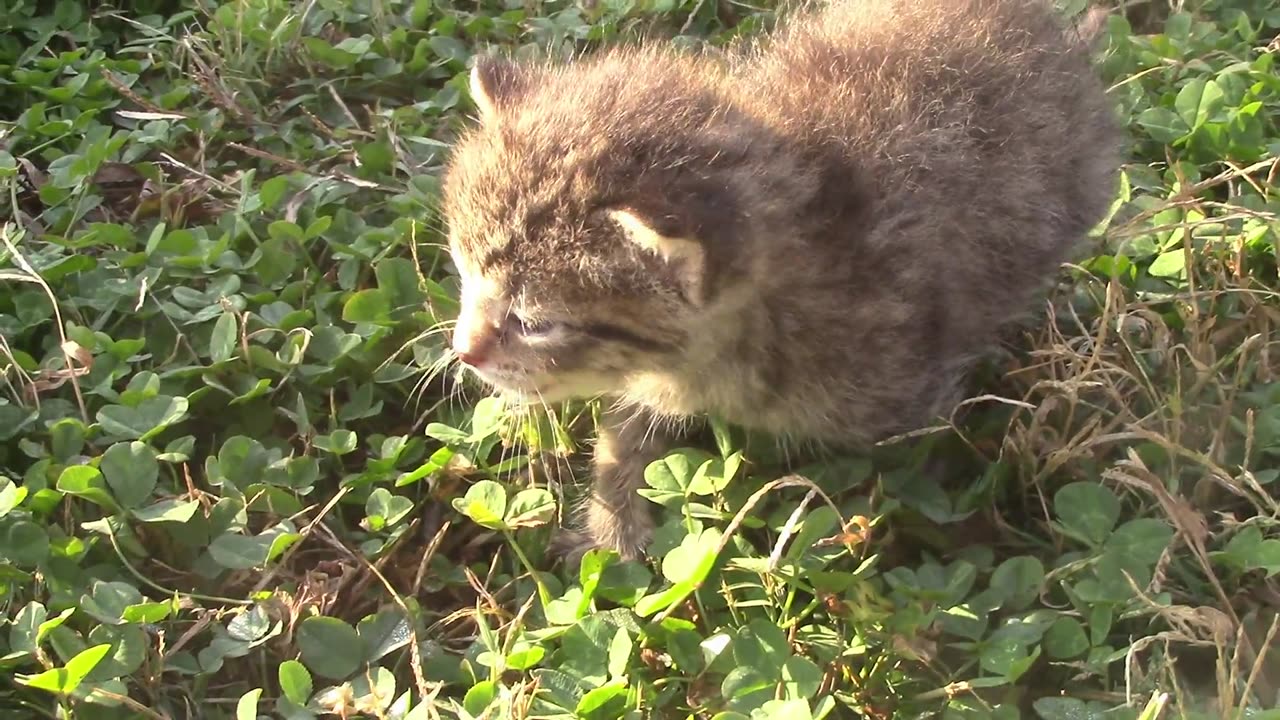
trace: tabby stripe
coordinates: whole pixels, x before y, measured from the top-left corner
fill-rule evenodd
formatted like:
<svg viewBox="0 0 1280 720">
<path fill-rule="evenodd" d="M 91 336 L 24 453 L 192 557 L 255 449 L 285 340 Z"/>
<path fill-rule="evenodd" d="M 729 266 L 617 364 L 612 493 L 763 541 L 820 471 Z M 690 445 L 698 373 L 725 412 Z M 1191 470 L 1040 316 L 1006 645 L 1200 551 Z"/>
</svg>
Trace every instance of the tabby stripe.
<svg viewBox="0 0 1280 720">
<path fill-rule="evenodd" d="M 508 244 L 488 250 L 480 259 L 480 269 L 482 273 L 488 272 L 499 265 L 509 264 L 513 257 L 512 244 Z"/>
<path fill-rule="evenodd" d="M 643 350 L 654 352 L 671 352 L 674 348 L 673 344 L 640 335 L 624 327 L 609 323 L 589 323 L 578 326 L 581 331 L 600 340 L 614 341 L 633 346 Z"/>
</svg>

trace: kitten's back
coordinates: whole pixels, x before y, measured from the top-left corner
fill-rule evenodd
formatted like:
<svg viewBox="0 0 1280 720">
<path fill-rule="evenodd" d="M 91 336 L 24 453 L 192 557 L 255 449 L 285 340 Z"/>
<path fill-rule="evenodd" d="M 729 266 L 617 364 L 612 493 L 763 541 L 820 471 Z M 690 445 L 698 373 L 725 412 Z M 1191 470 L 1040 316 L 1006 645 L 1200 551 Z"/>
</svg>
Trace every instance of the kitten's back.
<svg viewBox="0 0 1280 720">
<path fill-rule="evenodd" d="M 879 191 L 876 214 L 881 221 L 898 217 L 859 242 L 917 245 L 919 261 L 943 269 L 968 285 L 975 326 L 999 322 L 1010 307 L 1025 307 L 1025 295 L 1067 258 L 1088 230 L 1101 219 L 1112 199 L 1120 136 L 1110 103 L 1090 61 L 1088 41 L 1057 14 L 1049 0 L 835 0 L 817 13 L 801 12 L 788 20 L 735 68 L 755 112 L 768 117 L 806 145 L 842 158 L 854 175 L 872 176 Z M 832 242 L 849 241 L 836 233 Z"/>
</svg>

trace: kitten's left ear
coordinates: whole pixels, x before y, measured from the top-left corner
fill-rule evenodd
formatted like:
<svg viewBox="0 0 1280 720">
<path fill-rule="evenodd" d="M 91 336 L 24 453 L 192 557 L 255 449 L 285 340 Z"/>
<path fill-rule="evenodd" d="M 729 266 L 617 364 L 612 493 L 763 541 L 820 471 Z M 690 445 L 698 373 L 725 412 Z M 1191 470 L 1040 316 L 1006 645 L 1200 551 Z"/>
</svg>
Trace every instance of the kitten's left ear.
<svg viewBox="0 0 1280 720">
<path fill-rule="evenodd" d="M 485 123 L 491 123 L 503 108 L 510 107 L 526 88 L 530 70 L 513 61 L 493 56 L 477 57 L 471 71 L 469 92 L 480 113 L 481 121 Z"/>
<path fill-rule="evenodd" d="M 675 271 L 691 299 L 700 304 L 703 299 L 703 281 L 706 263 L 705 250 L 695 238 L 684 237 L 645 219 L 637 210 L 629 208 L 619 208 L 608 211 L 608 215 L 624 232 L 632 242 L 664 259 Z"/>
</svg>

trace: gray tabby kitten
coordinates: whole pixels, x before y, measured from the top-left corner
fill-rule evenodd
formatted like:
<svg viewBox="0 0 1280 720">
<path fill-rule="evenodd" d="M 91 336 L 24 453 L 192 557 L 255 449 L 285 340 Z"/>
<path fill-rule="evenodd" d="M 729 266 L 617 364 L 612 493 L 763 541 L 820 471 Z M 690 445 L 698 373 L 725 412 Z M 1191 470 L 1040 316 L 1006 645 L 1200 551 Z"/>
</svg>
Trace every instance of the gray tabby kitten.
<svg viewBox="0 0 1280 720">
<path fill-rule="evenodd" d="M 669 449 L 677 421 L 712 413 L 741 426 L 833 446 L 860 446 L 919 427 L 956 404 L 967 368 L 1008 321 L 1021 314 L 1110 205 L 1121 138 L 1103 87 L 1090 65 L 1086 32 L 1065 25 L 1046 0 L 835 0 L 823 9 L 796 15 L 769 37 L 731 58 L 685 52 L 661 43 L 607 50 L 572 63 L 532 65 L 487 58 L 474 67 L 471 90 L 482 121 L 456 144 L 442 189 L 451 251 L 461 279 L 461 310 L 452 340 L 457 357 L 497 390 L 543 402 L 602 396 L 612 403 L 596 445 L 593 491 L 570 549 L 612 548 L 628 559 L 642 556 L 653 527 L 647 504 L 637 493 L 646 465 Z"/>
</svg>

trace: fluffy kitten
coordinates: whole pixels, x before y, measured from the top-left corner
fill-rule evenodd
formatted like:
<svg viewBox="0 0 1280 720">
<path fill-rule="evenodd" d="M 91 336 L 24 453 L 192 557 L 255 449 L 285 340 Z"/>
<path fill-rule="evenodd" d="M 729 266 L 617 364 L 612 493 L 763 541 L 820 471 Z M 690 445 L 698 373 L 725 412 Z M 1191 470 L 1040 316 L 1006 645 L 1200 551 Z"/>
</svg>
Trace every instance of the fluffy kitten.
<svg viewBox="0 0 1280 720">
<path fill-rule="evenodd" d="M 646 502 L 637 495 L 646 465 L 669 448 L 668 421 L 712 413 L 739 425 L 831 445 L 861 445 L 920 426 L 954 406 L 967 365 L 1042 287 L 1109 206 L 1119 155 L 1119 132 L 1081 36 L 1055 16 L 1048 0 L 838 0 L 824 9 L 799 15 L 752 48 L 729 60 L 679 51 L 666 45 L 611 49 L 572 63 L 537 65 L 482 59 L 471 76 L 482 123 L 457 142 L 444 183 L 444 210 L 463 291 L 453 350 L 479 377 L 502 391 L 547 402 L 600 395 L 612 402 L 595 450 L 595 479 L 577 549 L 606 546 L 631 559 L 642 555 L 653 526 Z"/>
</svg>

